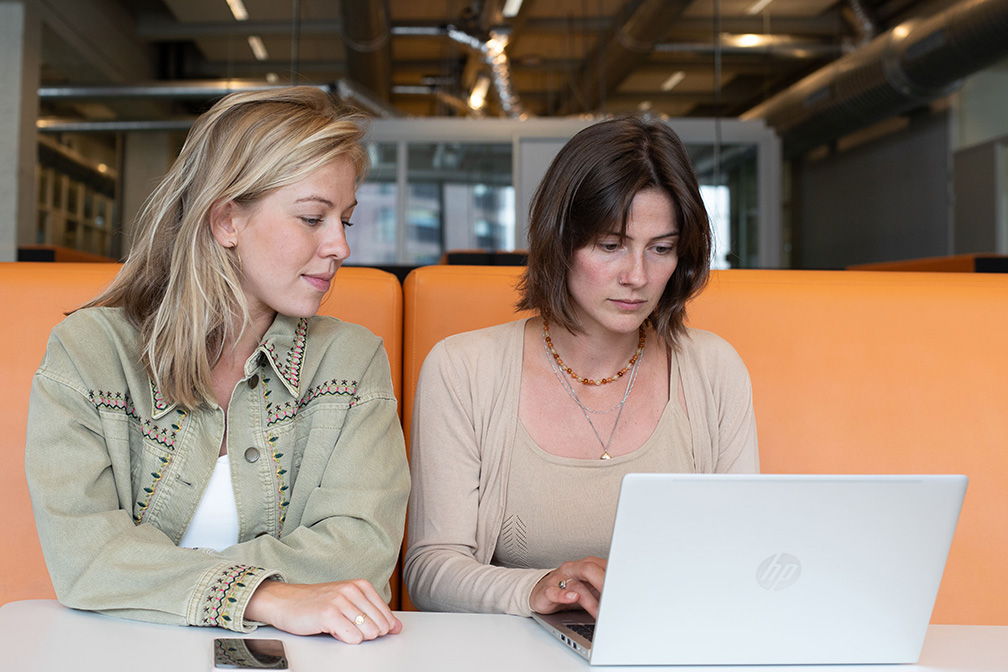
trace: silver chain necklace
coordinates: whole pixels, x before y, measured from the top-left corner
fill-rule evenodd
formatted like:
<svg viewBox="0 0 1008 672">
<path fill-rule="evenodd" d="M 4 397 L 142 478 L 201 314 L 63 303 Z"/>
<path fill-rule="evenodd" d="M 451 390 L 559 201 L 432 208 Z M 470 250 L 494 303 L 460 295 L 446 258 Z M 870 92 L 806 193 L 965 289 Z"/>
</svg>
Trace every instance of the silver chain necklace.
<svg viewBox="0 0 1008 672">
<path fill-rule="evenodd" d="M 626 401 L 634 384 L 639 364 L 643 356 L 643 349 L 633 365 L 629 374 L 627 387 L 620 402 L 607 410 L 601 411 L 588 408 L 580 400 L 572 386 L 562 374 L 552 356 L 544 332 L 543 343 L 551 369 L 569 395 L 580 408 L 603 449 L 599 459 L 604 460 L 612 459 L 607 450 L 614 435 Z M 599 433 L 591 419 L 589 413 L 602 414 L 607 414 L 619 409 L 614 424 L 607 441 L 603 442 Z"/>
</svg>

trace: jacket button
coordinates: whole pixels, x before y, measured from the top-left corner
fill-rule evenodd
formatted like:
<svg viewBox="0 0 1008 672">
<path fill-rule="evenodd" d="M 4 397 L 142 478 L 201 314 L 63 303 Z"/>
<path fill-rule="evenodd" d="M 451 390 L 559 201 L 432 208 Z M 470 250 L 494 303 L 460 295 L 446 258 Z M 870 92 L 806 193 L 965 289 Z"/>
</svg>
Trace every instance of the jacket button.
<svg viewBox="0 0 1008 672">
<path fill-rule="evenodd" d="M 254 374 L 248 381 L 248 386 L 253 389 L 256 388 L 259 382 L 259 378 L 258 374 Z"/>
<path fill-rule="evenodd" d="M 251 463 L 255 463 L 259 458 L 259 452 L 257 448 L 253 447 L 250 447 L 245 451 L 244 456 L 247 462 Z"/>
</svg>

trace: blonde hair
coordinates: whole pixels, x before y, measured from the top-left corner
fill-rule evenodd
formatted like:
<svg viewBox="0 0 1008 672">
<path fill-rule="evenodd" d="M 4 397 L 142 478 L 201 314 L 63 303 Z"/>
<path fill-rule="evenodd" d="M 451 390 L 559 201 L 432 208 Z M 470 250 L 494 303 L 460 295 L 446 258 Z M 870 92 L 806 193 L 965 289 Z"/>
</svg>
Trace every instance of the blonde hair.
<svg viewBox="0 0 1008 672">
<path fill-rule="evenodd" d="M 121 307 L 140 333 L 143 363 L 165 400 L 190 408 L 213 399 L 211 372 L 226 343 L 235 343 L 249 321 L 248 305 L 240 286 L 240 262 L 235 251 L 221 246 L 211 233 L 210 214 L 215 207 L 230 201 L 249 206 L 277 189 L 301 180 L 339 157 L 351 158 L 359 183 L 368 165 L 361 143 L 365 128 L 362 117 L 342 111 L 328 94 L 311 86 L 232 93 L 216 103 L 195 122 L 176 161 L 145 203 L 137 218 L 139 233 L 121 271 L 107 289 L 87 305 Z"/>
</svg>

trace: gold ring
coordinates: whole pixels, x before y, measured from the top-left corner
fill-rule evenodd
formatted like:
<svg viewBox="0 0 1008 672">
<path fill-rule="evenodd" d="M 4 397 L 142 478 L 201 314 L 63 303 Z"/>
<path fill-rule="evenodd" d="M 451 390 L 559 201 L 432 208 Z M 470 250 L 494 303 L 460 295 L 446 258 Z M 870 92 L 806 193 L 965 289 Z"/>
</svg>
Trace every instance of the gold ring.
<svg viewBox="0 0 1008 672">
<path fill-rule="evenodd" d="M 571 579 L 566 578 L 560 581 L 559 582 L 559 586 L 561 590 L 566 590 L 568 583 Z"/>
<path fill-rule="evenodd" d="M 354 620 L 355 626 L 359 626 L 363 625 L 366 619 L 366 618 L 363 614 L 359 614 Z"/>
</svg>

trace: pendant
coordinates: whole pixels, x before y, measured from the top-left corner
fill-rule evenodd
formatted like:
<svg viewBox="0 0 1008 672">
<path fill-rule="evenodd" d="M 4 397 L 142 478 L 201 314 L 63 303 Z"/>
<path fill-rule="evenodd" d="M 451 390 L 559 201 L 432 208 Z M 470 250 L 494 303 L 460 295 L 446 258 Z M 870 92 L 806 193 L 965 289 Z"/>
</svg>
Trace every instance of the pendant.
<svg viewBox="0 0 1008 672">
<path fill-rule="evenodd" d="M 602 460 L 610 460 L 611 457 L 605 449 L 599 459 Z"/>
</svg>

